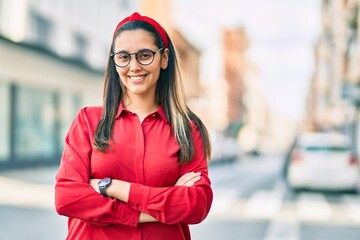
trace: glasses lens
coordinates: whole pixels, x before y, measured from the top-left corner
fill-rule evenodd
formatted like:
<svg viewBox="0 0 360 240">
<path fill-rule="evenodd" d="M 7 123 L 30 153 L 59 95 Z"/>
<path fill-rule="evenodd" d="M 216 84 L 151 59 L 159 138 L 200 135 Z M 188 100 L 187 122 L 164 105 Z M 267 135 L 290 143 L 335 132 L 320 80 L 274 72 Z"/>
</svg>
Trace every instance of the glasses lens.
<svg viewBox="0 0 360 240">
<path fill-rule="evenodd" d="M 143 65 L 147 65 L 151 64 L 154 58 L 154 54 L 151 51 L 147 50 L 141 50 L 143 51 L 139 51 L 136 55 L 136 57 L 139 63 Z"/>
<path fill-rule="evenodd" d="M 128 65 L 130 61 L 130 55 L 127 53 L 116 53 L 114 56 L 114 58 L 115 64 L 121 67 L 124 67 Z"/>
</svg>

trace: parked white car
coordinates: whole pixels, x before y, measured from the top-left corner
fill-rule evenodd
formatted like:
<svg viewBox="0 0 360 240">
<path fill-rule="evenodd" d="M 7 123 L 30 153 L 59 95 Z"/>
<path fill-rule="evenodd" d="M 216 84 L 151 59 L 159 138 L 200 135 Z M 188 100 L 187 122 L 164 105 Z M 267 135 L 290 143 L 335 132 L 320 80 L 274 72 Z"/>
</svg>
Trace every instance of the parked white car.
<svg viewBox="0 0 360 240">
<path fill-rule="evenodd" d="M 337 190 L 358 190 L 359 178 L 359 166 L 358 161 L 353 154 L 351 141 L 347 136 L 337 133 L 305 133 L 300 135 L 288 155 L 287 170 L 286 178 L 289 186 L 295 189 Z"/>
</svg>

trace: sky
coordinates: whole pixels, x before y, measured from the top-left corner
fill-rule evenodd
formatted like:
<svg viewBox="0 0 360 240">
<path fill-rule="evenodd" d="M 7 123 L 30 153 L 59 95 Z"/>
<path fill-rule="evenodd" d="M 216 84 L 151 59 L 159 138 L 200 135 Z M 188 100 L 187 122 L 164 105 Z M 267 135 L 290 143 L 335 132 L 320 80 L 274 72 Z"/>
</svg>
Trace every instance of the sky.
<svg viewBox="0 0 360 240">
<path fill-rule="evenodd" d="M 214 76 L 220 77 L 222 73 L 217 60 L 221 55 L 221 27 L 230 27 L 243 26 L 247 32 L 250 44 L 247 54 L 248 59 L 260 69 L 260 80 L 262 84 L 264 96 L 267 102 L 273 110 L 296 120 L 301 119 L 303 113 L 310 80 L 314 69 L 314 47 L 321 31 L 321 0 L 219 0 L 174 0 L 173 12 L 175 25 L 179 27 L 180 31 L 202 52 L 201 65 L 201 79 L 206 81 Z"/>
</svg>

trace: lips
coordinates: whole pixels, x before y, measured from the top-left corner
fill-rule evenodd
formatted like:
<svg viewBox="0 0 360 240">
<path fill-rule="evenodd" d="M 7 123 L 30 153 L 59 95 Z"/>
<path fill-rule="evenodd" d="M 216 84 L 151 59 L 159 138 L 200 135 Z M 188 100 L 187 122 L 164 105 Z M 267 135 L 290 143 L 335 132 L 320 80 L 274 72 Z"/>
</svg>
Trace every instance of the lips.
<svg viewBox="0 0 360 240">
<path fill-rule="evenodd" d="M 144 80 L 146 76 L 146 74 L 144 75 L 130 76 L 127 77 L 133 82 L 140 82 Z"/>
</svg>

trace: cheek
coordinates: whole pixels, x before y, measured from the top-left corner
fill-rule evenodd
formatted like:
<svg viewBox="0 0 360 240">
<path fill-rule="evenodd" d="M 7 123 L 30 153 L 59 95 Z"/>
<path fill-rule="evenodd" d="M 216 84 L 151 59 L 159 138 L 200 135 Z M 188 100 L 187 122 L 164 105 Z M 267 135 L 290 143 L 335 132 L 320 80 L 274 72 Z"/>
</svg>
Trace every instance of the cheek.
<svg viewBox="0 0 360 240">
<path fill-rule="evenodd" d="M 122 75 L 125 75 L 122 73 L 122 69 L 118 68 L 116 68 L 116 71 L 120 78 Z"/>
<path fill-rule="evenodd" d="M 160 69 L 158 69 L 153 72 L 154 80 L 155 78 L 157 82 L 160 75 Z"/>
<path fill-rule="evenodd" d="M 121 83 L 126 86 L 126 74 L 122 72 L 122 71 L 117 69 L 117 73 L 119 77 L 120 83 Z"/>
</svg>

